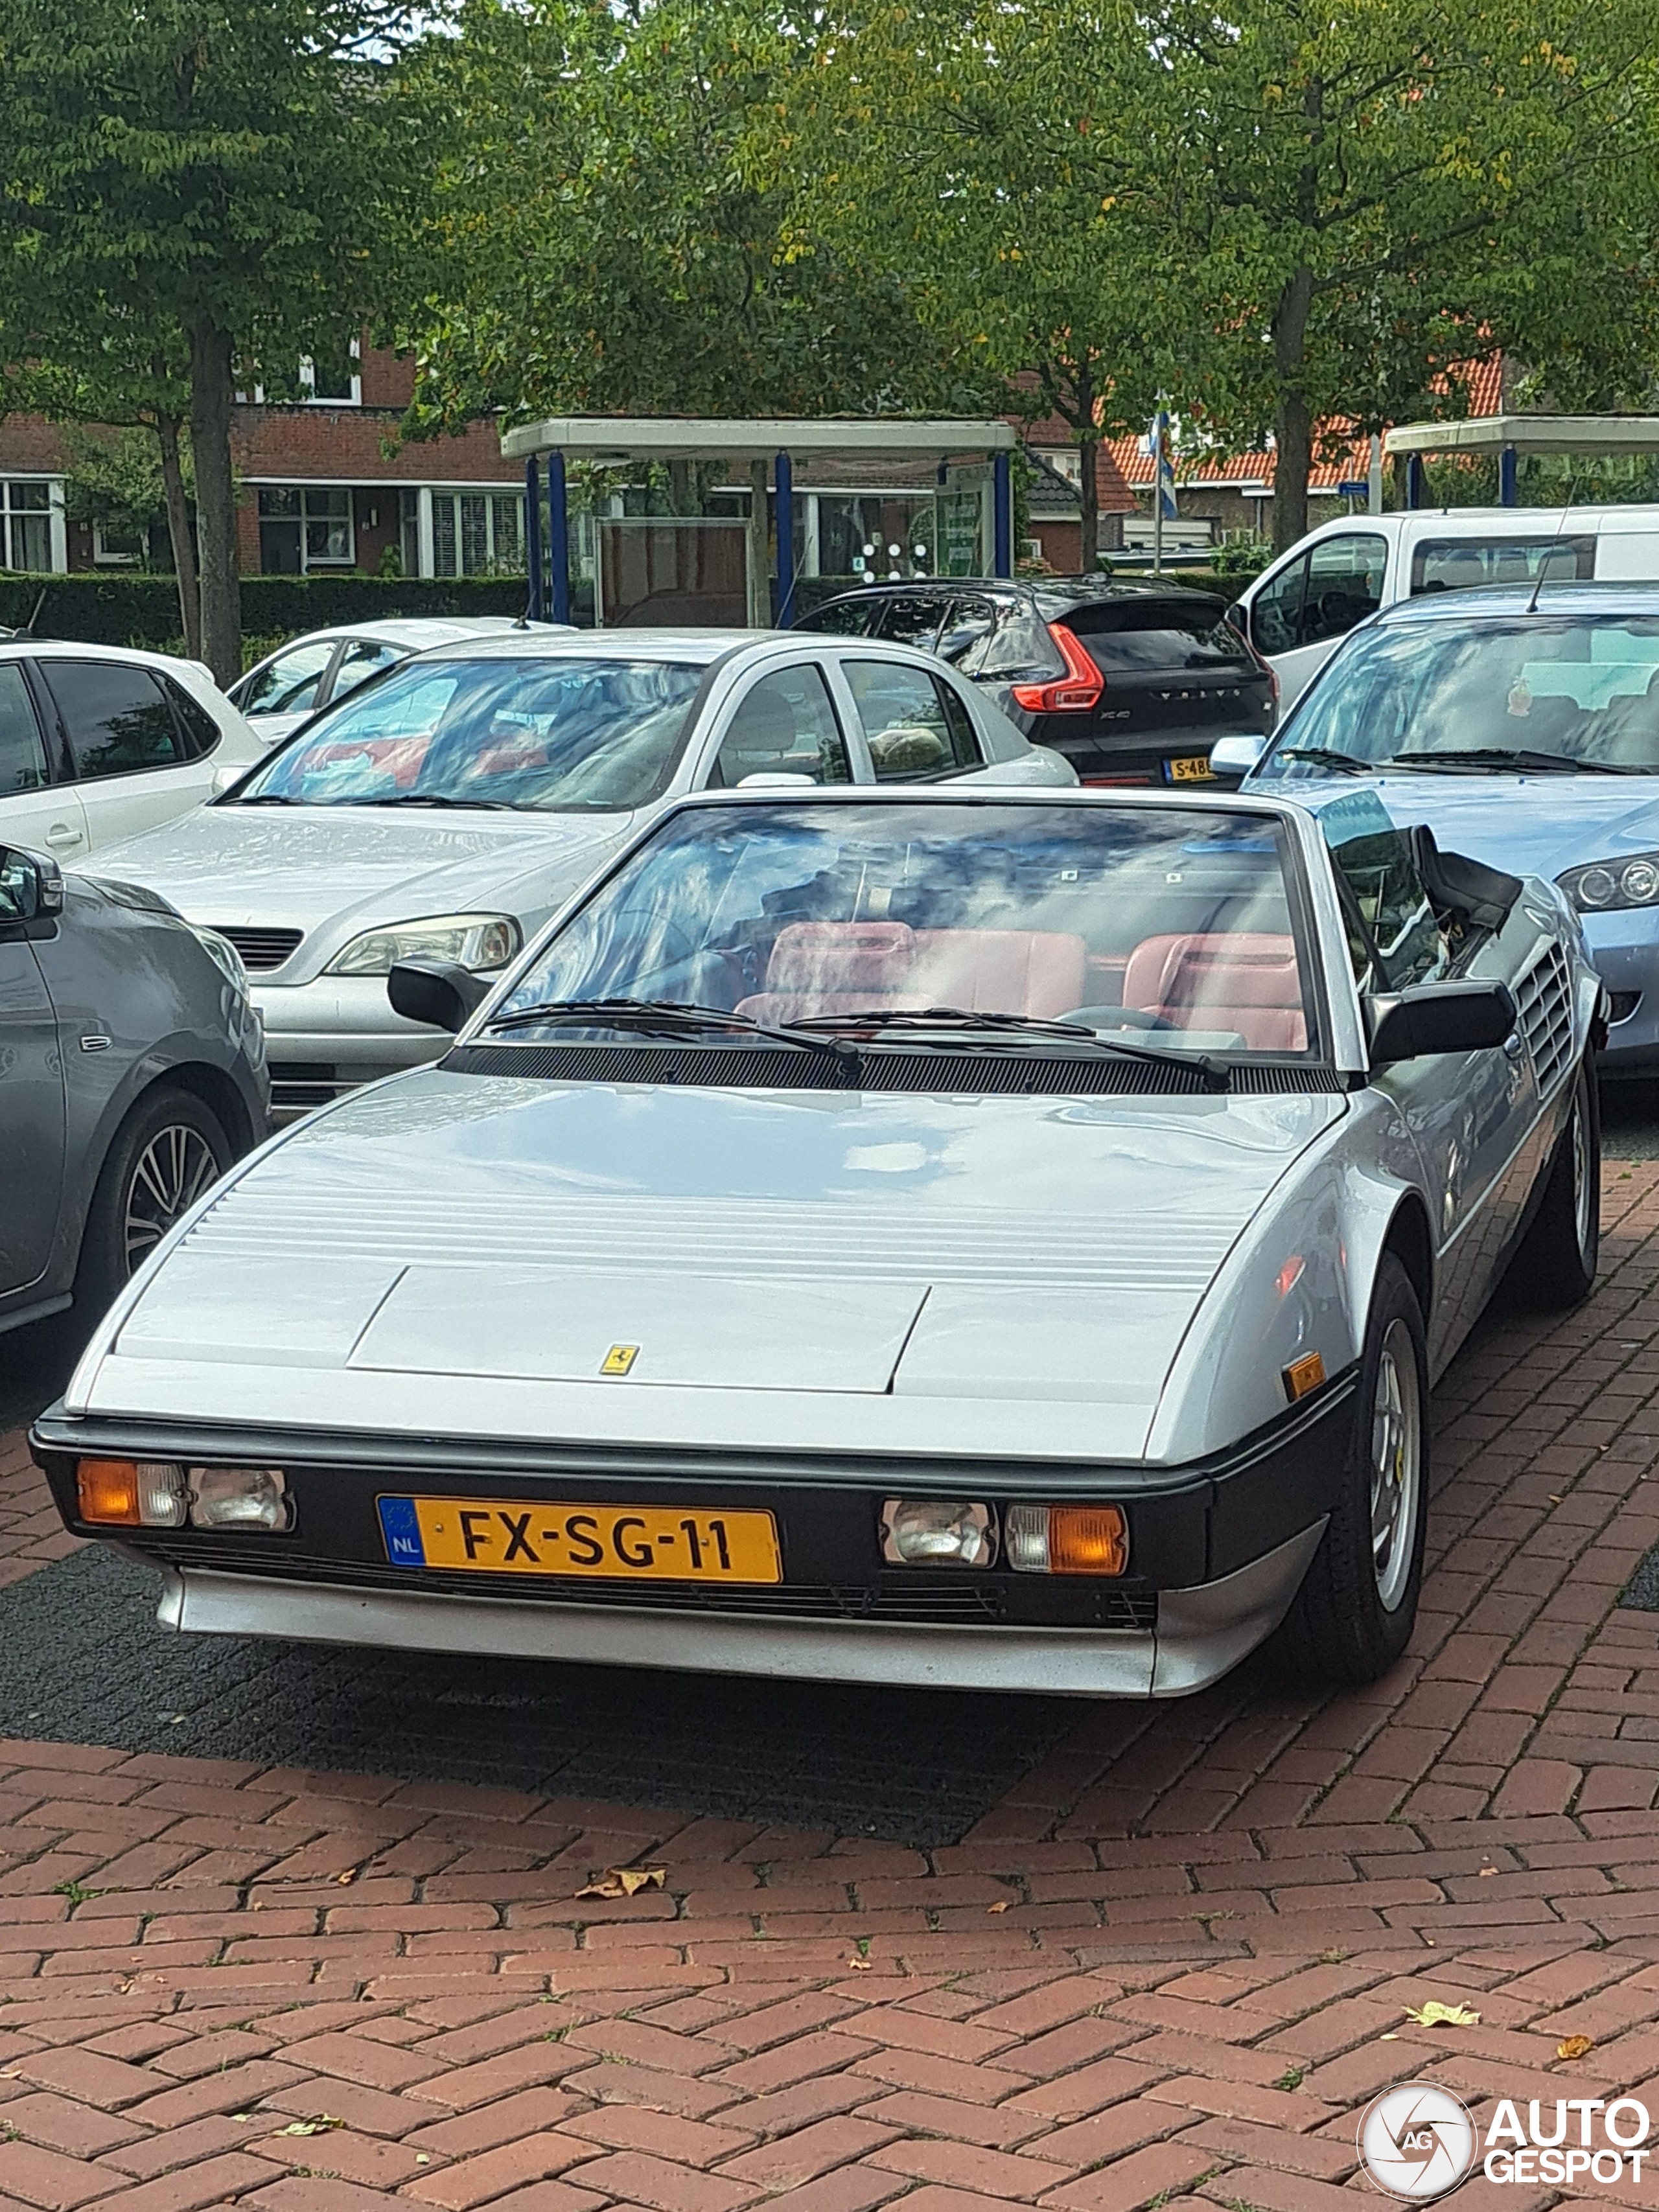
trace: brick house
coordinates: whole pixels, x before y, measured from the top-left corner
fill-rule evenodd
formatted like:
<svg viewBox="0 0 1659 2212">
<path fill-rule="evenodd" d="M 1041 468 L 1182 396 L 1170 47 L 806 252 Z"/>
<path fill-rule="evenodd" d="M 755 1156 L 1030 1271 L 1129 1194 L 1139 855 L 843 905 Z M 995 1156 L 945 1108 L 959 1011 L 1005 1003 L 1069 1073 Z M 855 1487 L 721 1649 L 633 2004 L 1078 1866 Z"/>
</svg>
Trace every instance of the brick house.
<svg viewBox="0 0 1659 2212">
<path fill-rule="evenodd" d="M 441 577 L 523 569 L 523 471 L 501 458 L 495 424 L 484 422 L 428 443 L 398 445 L 398 427 L 413 390 L 413 364 L 386 351 L 364 346 L 332 383 L 301 368 L 301 398 L 268 404 L 258 389 L 239 396 L 233 419 L 233 459 L 240 492 L 239 515 L 240 565 L 244 574 L 376 571 L 394 548 L 405 574 Z M 0 420 L 0 567 L 50 572 L 134 566 L 141 552 L 134 542 L 110 542 L 95 525 L 68 520 L 64 509 L 70 459 L 57 428 L 39 418 L 14 414 Z"/>
</svg>

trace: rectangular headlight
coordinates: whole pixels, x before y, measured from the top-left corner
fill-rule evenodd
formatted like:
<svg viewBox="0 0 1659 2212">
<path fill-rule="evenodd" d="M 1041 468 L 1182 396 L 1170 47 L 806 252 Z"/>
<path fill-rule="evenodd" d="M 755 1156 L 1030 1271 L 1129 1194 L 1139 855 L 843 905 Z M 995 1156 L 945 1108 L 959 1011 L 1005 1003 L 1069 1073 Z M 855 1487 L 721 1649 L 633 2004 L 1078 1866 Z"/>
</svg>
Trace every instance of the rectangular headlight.
<svg viewBox="0 0 1659 2212">
<path fill-rule="evenodd" d="M 1126 1571 L 1128 1559 L 1128 1533 L 1126 1516 L 1119 1505 L 1051 1506 L 1018 1504 L 1006 1509 L 1006 1535 L 1008 1565 L 1018 1572 L 1120 1577 Z"/>
<path fill-rule="evenodd" d="M 218 1530 L 285 1531 L 291 1524 L 291 1501 L 287 1495 L 284 1474 L 278 1471 L 262 1468 L 192 1467 L 189 1471 L 189 1521 L 196 1528 Z"/>
<path fill-rule="evenodd" d="M 988 1568 L 995 1561 L 998 1533 L 991 1508 L 983 1503 L 916 1499 L 887 1499 L 883 1505 L 882 1556 L 890 1564 Z"/>
</svg>

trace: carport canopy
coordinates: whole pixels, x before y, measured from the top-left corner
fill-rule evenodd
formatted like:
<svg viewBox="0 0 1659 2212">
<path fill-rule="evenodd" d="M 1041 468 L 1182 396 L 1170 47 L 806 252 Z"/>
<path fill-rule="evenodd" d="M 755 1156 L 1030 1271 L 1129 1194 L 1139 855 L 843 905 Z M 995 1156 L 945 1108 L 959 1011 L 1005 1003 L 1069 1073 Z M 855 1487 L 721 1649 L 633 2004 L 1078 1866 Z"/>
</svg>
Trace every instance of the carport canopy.
<svg viewBox="0 0 1659 2212">
<path fill-rule="evenodd" d="M 569 599 L 566 465 L 572 459 L 614 468 L 641 461 L 767 461 L 773 469 L 776 502 L 779 623 L 787 628 L 793 617 L 794 574 L 793 465 L 796 459 L 861 460 L 988 456 L 992 464 L 994 570 L 1000 576 L 1012 574 L 1012 508 L 1009 459 L 1018 442 L 1014 427 L 1000 418 L 913 418 L 896 416 L 738 418 L 572 416 L 549 418 L 517 426 L 501 435 L 503 456 L 525 461 L 530 593 L 532 614 L 568 621 Z M 541 514 L 543 458 L 546 459 L 548 576 L 543 577 Z"/>
<path fill-rule="evenodd" d="M 1409 462 L 1407 505 L 1414 507 L 1423 504 L 1422 458 L 1425 454 L 1498 453 L 1499 459 L 1500 501 L 1506 506 L 1517 505 L 1516 456 L 1520 453 L 1570 453 L 1608 456 L 1659 453 L 1659 416 L 1577 416 L 1503 414 L 1396 426 L 1384 433 L 1384 453 L 1406 456 Z"/>
</svg>

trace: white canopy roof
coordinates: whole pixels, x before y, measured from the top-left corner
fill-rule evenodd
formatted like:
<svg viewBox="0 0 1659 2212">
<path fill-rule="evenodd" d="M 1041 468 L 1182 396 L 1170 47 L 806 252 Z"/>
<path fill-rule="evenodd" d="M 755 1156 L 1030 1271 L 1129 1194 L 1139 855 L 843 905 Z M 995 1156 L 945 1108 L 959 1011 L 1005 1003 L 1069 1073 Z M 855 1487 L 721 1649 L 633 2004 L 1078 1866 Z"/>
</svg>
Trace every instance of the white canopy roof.
<svg viewBox="0 0 1659 2212">
<path fill-rule="evenodd" d="M 501 440 L 504 459 L 526 459 L 552 452 L 601 464 L 669 459 L 747 461 L 787 453 L 793 459 L 822 456 L 947 459 L 952 456 L 1012 451 L 1018 441 L 1014 428 L 1000 418 L 915 419 L 896 416 L 725 419 L 678 417 L 630 418 L 589 416 L 545 419 L 507 430 Z"/>
<path fill-rule="evenodd" d="M 1659 416 L 1578 416 L 1510 414 L 1397 426 L 1384 434 L 1384 449 L 1388 454 L 1499 451 L 1508 447 L 1519 452 L 1604 454 L 1659 453 Z"/>
</svg>

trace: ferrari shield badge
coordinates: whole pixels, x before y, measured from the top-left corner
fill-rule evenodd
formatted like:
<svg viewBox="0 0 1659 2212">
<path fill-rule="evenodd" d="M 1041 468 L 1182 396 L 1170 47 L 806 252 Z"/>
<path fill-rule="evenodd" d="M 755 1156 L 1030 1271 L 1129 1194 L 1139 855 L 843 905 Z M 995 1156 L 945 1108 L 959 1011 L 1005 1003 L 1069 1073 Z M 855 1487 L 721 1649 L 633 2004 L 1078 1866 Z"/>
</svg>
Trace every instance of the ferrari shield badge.
<svg viewBox="0 0 1659 2212">
<path fill-rule="evenodd" d="M 604 1376 L 625 1376 L 630 1372 L 641 1348 L 638 1345 L 616 1344 L 611 1346 L 605 1356 L 599 1371 Z"/>
</svg>

